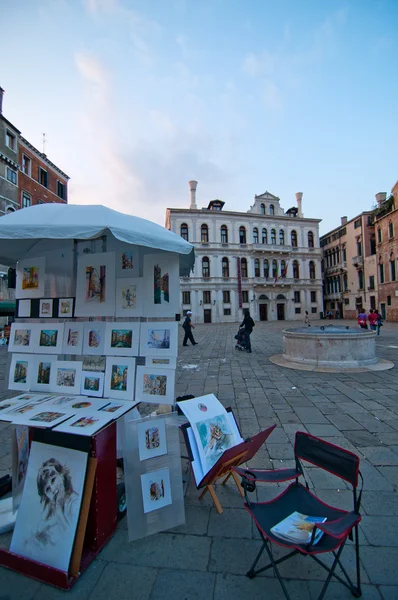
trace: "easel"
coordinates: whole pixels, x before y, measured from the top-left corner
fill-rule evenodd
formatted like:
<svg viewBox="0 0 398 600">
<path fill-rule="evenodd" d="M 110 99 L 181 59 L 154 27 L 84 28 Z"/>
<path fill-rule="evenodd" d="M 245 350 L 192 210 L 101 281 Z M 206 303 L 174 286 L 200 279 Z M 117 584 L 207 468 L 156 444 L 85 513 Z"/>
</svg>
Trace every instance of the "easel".
<svg viewBox="0 0 398 600">
<path fill-rule="evenodd" d="M 208 491 L 219 514 L 222 514 L 223 510 L 214 488 L 214 485 L 218 479 L 226 476 L 221 485 L 225 485 L 231 476 L 234 480 L 237 488 L 241 496 L 244 497 L 244 492 L 239 480 L 238 475 L 232 469 L 232 467 L 236 467 L 247 461 L 246 460 L 247 451 L 246 451 L 220 465 L 219 471 L 212 481 L 207 484 L 198 499 L 202 500 Z"/>
</svg>

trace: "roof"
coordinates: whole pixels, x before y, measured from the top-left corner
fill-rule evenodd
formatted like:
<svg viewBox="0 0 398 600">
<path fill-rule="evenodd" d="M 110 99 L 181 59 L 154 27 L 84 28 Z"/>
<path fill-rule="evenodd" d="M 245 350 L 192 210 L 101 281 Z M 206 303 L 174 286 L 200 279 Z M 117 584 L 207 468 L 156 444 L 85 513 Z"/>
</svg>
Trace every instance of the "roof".
<svg viewBox="0 0 398 600">
<path fill-rule="evenodd" d="M 27 140 L 22 136 L 20 136 L 20 142 L 36 154 L 42 160 L 52 167 L 52 168 L 60 173 L 65 179 L 69 180 L 70 178 L 69 176 L 60 169 L 52 162 L 48 159 L 47 155 L 41 152 L 36 148 Z"/>
</svg>

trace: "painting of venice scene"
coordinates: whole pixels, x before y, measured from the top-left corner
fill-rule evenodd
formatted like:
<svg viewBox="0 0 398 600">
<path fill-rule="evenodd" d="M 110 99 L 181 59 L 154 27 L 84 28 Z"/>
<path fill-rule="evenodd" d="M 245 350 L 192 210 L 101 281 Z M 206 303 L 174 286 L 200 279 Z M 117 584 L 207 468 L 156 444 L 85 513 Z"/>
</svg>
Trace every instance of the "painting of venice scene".
<svg viewBox="0 0 398 600">
<path fill-rule="evenodd" d="M 124 270 L 134 270 L 134 265 L 133 254 L 130 250 L 130 252 L 123 252 L 121 255 L 121 269 Z"/>
<path fill-rule="evenodd" d="M 209 469 L 214 465 L 223 453 L 226 450 L 234 445 L 234 435 L 233 435 L 225 415 L 219 415 L 210 419 L 196 423 L 196 425 L 204 455 Z"/>
<path fill-rule="evenodd" d="M 39 285 L 39 268 L 34 266 L 30 266 L 32 267 L 27 267 L 23 268 L 22 286 L 22 290 L 34 290 L 38 289 Z"/>
<path fill-rule="evenodd" d="M 148 429 L 145 431 L 145 444 L 147 449 L 149 450 L 157 448 L 160 446 L 160 435 L 159 428 L 157 427 L 153 427 Z"/>
<path fill-rule="evenodd" d="M 111 334 L 111 348 L 132 348 L 132 329 L 125 330 L 127 329 L 112 329 Z"/>
<path fill-rule="evenodd" d="M 106 268 L 103 264 L 103 266 L 86 266 L 85 302 L 89 302 L 100 303 L 105 302 L 106 276 Z"/>
<path fill-rule="evenodd" d="M 70 315 L 72 312 L 72 306 L 73 300 L 61 300 L 60 302 L 59 311 L 61 315 Z"/>
<path fill-rule="evenodd" d="M 30 344 L 31 334 L 31 330 L 29 329 L 17 329 L 16 331 L 15 329 L 14 342 L 14 346 L 29 346 Z"/>
<path fill-rule="evenodd" d="M 122 302 L 121 304 L 123 309 L 132 309 L 136 307 L 137 297 L 137 286 L 133 285 L 128 285 L 121 288 L 121 292 Z"/>
<path fill-rule="evenodd" d="M 111 390 L 118 391 L 127 391 L 128 366 L 118 365 L 112 365 L 110 385 Z"/>
<path fill-rule="evenodd" d="M 93 329 L 88 332 L 88 346 L 91 348 L 96 348 L 100 347 L 101 343 L 101 333 L 99 329 Z"/>
<path fill-rule="evenodd" d="M 49 302 L 42 302 L 40 308 L 41 312 L 41 316 L 48 316 L 52 314 L 52 301 L 47 301 Z"/>
<path fill-rule="evenodd" d="M 100 387 L 100 380 L 98 377 L 94 377 L 96 376 L 91 377 L 86 376 L 84 379 L 84 389 L 87 391 L 99 391 Z"/>
<path fill-rule="evenodd" d="M 42 347 L 57 347 L 58 330 L 41 330 L 40 335 L 39 345 Z"/>
<path fill-rule="evenodd" d="M 74 387 L 76 378 L 76 369 L 61 368 L 57 368 L 56 384 L 57 386 L 70 387 Z"/>
<path fill-rule="evenodd" d="M 170 300 L 169 295 L 169 273 L 162 274 L 161 269 L 158 265 L 154 265 L 154 304 L 161 304 L 165 302 L 169 303 Z"/>
<path fill-rule="evenodd" d="M 143 390 L 144 394 L 164 396 L 166 395 L 167 377 L 168 376 L 162 375 L 148 374 L 144 374 L 143 379 Z"/>
<path fill-rule="evenodd" d="M 37 384 L 49 384 L 50 382 L 51 364 L 53 363 L 49 362 L 39 362 L 37 376 Z"/>
<path fill-rule="evenodd" d="M 28 362 L 26 361 L 18 361 L 15 363 L 14 374 L 14 383 L 26 383 L 27 381 L 28 366 Z"/>
<path fill-rule="evenodd" d="M 11 413 L 9 414 L 14 414 L 12 413 L 19 414 L 24 414 L 36 408 L 37 408 L 37 404 L 33 403 L 31 404 L 27 404 L 21 407 L 18 407 L 9 412 Z"/>
<path fill-rule="evenodd" d="M 98 409 L 99 411 L 103 411 L 112 413 L 115 412 L 124 406 L 124 404 L 111 402 L 104 406 Z"/>
<path fill-rule="evenodd" d="M 80 331 L 72 328 L 71 327 L 68 331 L 67 342 L 67 346 L 74 347 L 78 346 L 79 340 Z"/>
<path fill-rule="evenodd" d="M 161 508 L 168 505 L 172 502 L 169 470 L 166 468 L 141 475 L 141 480 L 144 514 Z"/>
<path fill-rule="evenodd" d="M 51 423 L 56 420 L 60 418 L 65 416 L 65 413 L 53 412 L 48 411 L 44 411 L 40 413 L 39 413 L 31 418 L 31 421 L 43 422 L 47 423 Z"/>
<path fill-rule="evenodd" d="M 70 427 L 75 427 L 80 428 L 91 427 L 101 419 L 96 419 L 93 417 L 82 417 L 75 421 L 76 422 L 70 424 Z"/>
<path fill-rule="evenodd" d="M 148 332 L 147 348 L 166 349 L 170 348 L 170 329 L 160 329 L 158 330 L 154 329 L 150 329 Z"/>
</svg>

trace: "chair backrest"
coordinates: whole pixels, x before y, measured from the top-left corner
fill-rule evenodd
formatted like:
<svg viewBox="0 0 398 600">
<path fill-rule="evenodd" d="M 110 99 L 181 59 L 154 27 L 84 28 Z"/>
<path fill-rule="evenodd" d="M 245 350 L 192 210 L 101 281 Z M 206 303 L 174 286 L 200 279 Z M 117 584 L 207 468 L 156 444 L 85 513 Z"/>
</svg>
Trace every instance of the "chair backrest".
<svg viewBox="0 0 398 600">
<path fill-rule="evenodd" d="M 304 432 L 297 432 L 295 440 L 295 456 L 300 459 L 308 462 L 333 474 L 350 483 L 355 489 L 358 484 L 359 462 L 359 457 L 353 453 L 321 439 Z"/>
</svg>

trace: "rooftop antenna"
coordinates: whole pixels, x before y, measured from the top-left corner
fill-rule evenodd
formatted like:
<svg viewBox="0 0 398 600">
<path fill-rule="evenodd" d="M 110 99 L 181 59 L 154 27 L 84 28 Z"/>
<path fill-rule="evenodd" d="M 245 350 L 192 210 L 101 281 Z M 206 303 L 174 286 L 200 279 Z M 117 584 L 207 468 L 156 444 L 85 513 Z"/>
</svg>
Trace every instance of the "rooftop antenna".
<svg viewBox="0 0 398 600">
<path fill-rule="evenodd" d="M 42 135 L 43 140 L 42 138 L 43 154 L 45 154 L 45 146 L 47 141 L 46 136 L 46 135 L 44 132 Z"/>
</svg>

